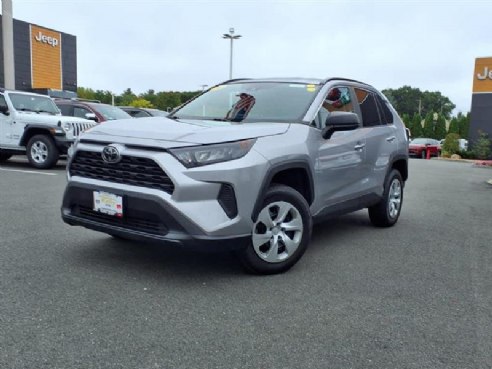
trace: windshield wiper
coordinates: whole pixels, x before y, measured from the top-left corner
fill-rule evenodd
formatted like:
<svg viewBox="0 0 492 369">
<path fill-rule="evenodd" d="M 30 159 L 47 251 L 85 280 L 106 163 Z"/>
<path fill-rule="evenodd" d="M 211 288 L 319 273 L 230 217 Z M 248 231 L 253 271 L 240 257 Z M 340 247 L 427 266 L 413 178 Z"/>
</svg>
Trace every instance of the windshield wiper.
<svg viewBox="0 0 492 369">
<path fill-rule="evenodd" d="M 27 108 L 21 108 L 16 110 L 22 111 L 37 112 L 37 111 Z"/>
</svg>

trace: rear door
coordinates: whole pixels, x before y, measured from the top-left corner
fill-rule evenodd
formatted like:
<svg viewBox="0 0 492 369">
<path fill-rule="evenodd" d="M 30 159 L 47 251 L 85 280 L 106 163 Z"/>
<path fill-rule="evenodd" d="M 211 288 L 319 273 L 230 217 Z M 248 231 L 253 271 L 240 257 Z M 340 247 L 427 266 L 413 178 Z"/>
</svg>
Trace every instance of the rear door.
<svg viewBox="0 0 492 369">
<path fill-rule="evenodd" d="M 375 91 L 361 87 L 354 88 L 358 103 L 362 120 L 362 130 L 364 134 L 366 146 L 365 155 L 365 160 L 362 166 L 362 173 L 363 177 L 361 190 L 366 194 L 373 193 L 381 194 L 383 189 L 384 182 L 390 162 L 393 153 L 397 152 L 397 141 L 396 128 L 393 123 L 393 116 L 386 103 Z"/>
</svg>

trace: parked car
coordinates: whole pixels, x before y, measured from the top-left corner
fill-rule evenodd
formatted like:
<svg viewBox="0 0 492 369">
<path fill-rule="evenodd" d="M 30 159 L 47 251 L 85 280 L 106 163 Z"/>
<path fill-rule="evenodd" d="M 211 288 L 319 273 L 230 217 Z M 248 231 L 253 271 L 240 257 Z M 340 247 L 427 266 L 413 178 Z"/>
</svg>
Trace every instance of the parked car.
<svg viewBox="0 0 492 369">
<path fill-rule="evenodd" d="M 72 99 L 55 99 L 55 103 L 61 111 L 63 115 L 79 117 L 93 120 L 99 123 L 111 120 L 126 119 L 131 118 L 130 115 L 118 107 L 107 104 L 103 104 L 96 100 Z"/>
<path fill-rule="evenodd" d="M 427 156 L 428 152 L 432 158 L 432 156 L 438 157 L 440 154 L 440 144 L 438 140 L 427 138 L 417 138 L 412 140 L 409 144 L 409 155 L 415 157 L 423 158 L 424 160 Z"/>
<path fill-rule="evenodd" d="M 100 124 L 79 138 L 67 167 L 68 181 L 62 204 L 62 218 L 68 224 L 82 226 L 120 238 L 202 249 L 235 250 L 246 269 L 256 273 L 271 274 L 286 271 L 300 259 L 310 242 L 313 222 L 368 207 L 370 221 L 377 227 L 390 227 L 397 223 L 402 207 L 404 185 L 408 175 L 408 143 L 403 123 L 387 99 L 370 85 L 347 79 L 284 79 L 243 79 L 227 81 L 203 93 L 170 113 L 168 117 L 142 119 L 136 131 L 134 123 L 128 120 Z"/>
<path fill-rule="evenodd" d="M 72 117 L 63 117 L 51 98 L 45 95 L 38 94 L 21 91 L 7 90 L 0 88 L 0 162 L 8 160 L 12 155 L 25 154 L 33 167 L 44 169 L 53 167 L 57 162 L 60 156 L 66 154 L 69 148 L 81 132 L 96 125 L 94 121 Z"/>
<path fill-rule="evenodd" d="M 128 106 L 120 106 L 118 107 L 132 116 L 132 117 L 137 118 L 156 116 L 167 116 L 168 112 L 157 109 L 149 108 L 140 108 Z"/>
</svg>

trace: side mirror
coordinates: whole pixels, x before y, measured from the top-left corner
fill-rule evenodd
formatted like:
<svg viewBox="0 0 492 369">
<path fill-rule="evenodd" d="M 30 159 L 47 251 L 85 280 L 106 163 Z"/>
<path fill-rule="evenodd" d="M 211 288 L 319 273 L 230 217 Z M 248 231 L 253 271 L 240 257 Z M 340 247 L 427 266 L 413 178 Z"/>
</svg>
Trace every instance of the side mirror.
<svg viewBox="0 0 492 369">
<path fill-rule="evenodd" d="M 96 121 L 94 122 L 98 122 L 97 116 L 93 113 L 86 113 L 85 116 L 86 119 Z"/>
<path fill-rule="evenodd" d="M 0 113 L 3 113 L 5 115 L 9 115 L 10 113 L 7 105 L 0 105 Z"/>
<path fill-rule="evenodd" d="M 347 131 L 354 130 L 360 127 L 360 121 L 358 115 L 354 113 L 348 112 L 331 112 L 327 119 L 326 118 L 325 127 L 322 131 L 322 137 L 325 139 L 330 139 L 334 132 L 339 131 Z"/>
</svg>

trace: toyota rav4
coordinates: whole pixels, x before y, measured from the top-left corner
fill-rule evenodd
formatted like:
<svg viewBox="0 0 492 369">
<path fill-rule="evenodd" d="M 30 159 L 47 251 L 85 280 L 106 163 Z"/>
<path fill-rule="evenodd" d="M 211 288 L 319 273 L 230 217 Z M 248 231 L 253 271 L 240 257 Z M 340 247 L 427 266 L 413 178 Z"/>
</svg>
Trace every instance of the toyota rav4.
<svg viewBox="0 0 492 369">
<path fill-rule="evenodd" d="M 367 208 L 371 222 L 376 226 L 389 227 L 397 223 L 402 207 L 404 183 L 407 179 L 408 143 L 403 123 L 386 98 L 370 85 L 352 80 L 339 78 L 321 79 L 244 79 L 227 81 L 208 90 L 162 118 L 142 118 L 137 126 L 132 120 L 105 123 L 89 130 L 78 139 L 68 166 L 68 181 L 61 210 L 63 220 L 70 225 L 78 225 L 125 239 L 195 247 L 199 249 L 234 249 L 247 269 L 256 273 L 268 274 L 286 271 L 300 259 L 309 244 L 314 221 L 321 221 L 333 216 Z"/>
</svg>

